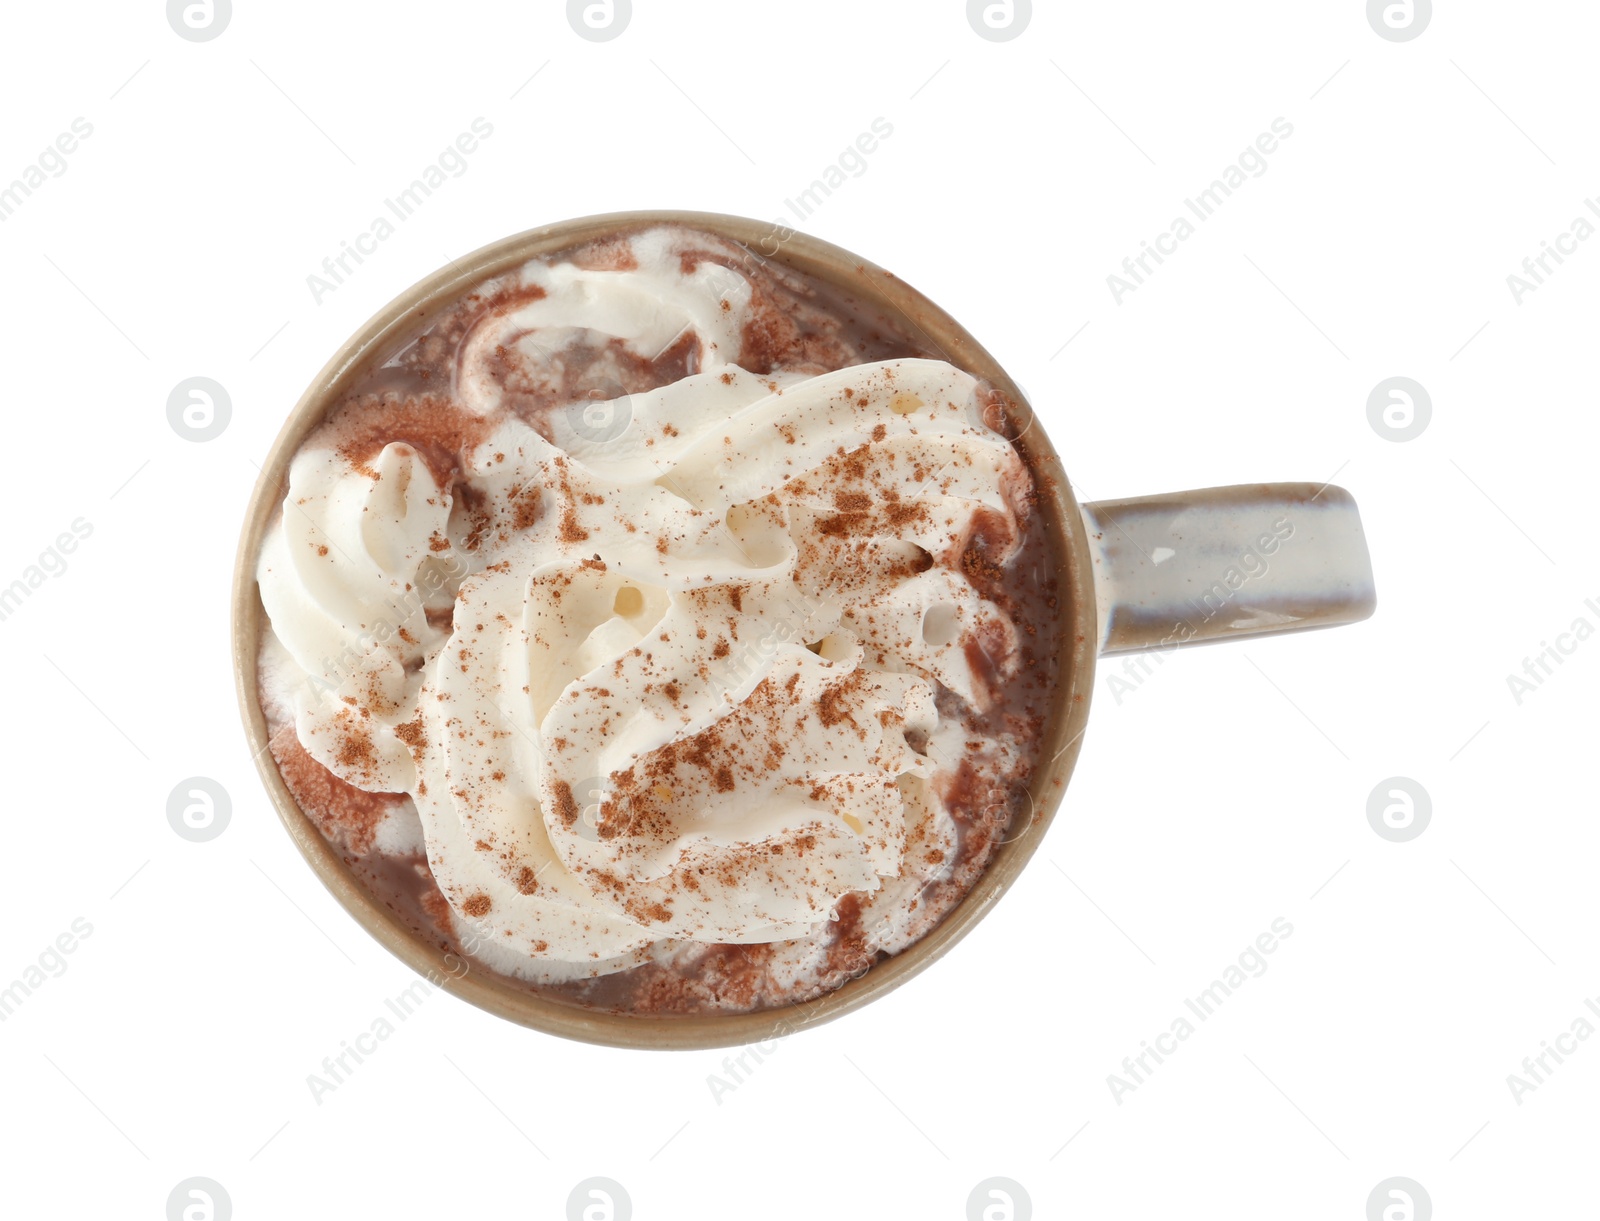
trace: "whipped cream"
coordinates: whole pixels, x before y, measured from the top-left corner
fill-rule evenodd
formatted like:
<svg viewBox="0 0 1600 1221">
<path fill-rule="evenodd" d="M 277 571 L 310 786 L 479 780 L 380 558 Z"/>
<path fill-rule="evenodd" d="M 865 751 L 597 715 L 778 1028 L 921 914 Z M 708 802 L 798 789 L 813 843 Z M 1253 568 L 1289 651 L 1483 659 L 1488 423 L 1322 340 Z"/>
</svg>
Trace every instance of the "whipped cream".
<svg viewBox="0 0 1600 1221">
<path fill-rule="evenodd" d="M 341 781 L 367 792 L 407 795 L 384 809 L 415 822 L 457 938 L 496 969 L 542 984 L 676 961 L 702 945 L 773 944 L 769 968 L 780 985 L 817 973 L 846 895 L 871 950 L 891 954 L 927 930 L 923 890 L 955 868 L 961 836 L 946 799 L 961 767 L 1006 776 L 1026 746 L 1005 733 L 975 739 L 949 709 L 987 710 L 1018 669 L 1018 626 L 979 590 L 967 565 L 975 532 L 995 565 L 1016 552 L 1030 479 L 1013 446 L 986 423 L 986 389 L 947 362 L 903 357 L 829 369 L 839 353 L 791 334 L 775 347 L 769 289 L 715 238 L 660 227 L 582 261 L 536 260 L 478 292 L 486 304 L 461 335 L 437 410 L 454 415 L 452 443 L 365 426 L 358 403 L 313 435 L 292 461 L 282 515 L 263 545 L 257 574 L 275 662 L 264 677 L 304 751 Z"/>
</svg>

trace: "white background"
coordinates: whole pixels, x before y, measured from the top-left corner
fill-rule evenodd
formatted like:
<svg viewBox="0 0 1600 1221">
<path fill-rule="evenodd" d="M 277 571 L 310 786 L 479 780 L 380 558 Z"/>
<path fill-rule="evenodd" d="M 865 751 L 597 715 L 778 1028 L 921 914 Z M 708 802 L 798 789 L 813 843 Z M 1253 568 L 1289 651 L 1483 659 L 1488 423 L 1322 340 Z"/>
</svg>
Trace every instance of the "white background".
<svg viewBox="0 0 1600 1221">
<path fill-rule="evenodd" d="M 1505 680 L 1581 616 L 1600 628 L 1591 495 L 1599 241 L 1590 241 L 1518 305 L 1505 280 L 1600 194 L 1593 4 L 1450 2 L 1414 42 L 1381 40 L 1358 1 L 1043 5 L 1013 41 L 980 39 L 958 2 L 641 0 L 616 41 L 579 39 L 558 3 L 238 3 L 221 37 L 191 44 L 142 2 L 7 7 L 0 183 L 17 176 L 80 115 L 94 132 L 0 227 L 11 521 L 0 543 L 0 587 L 19 577 L 78 517 L 94 532 L 0 627 L 6 670 L 7 858 L 0 983 L 18 977 L 79 916 L 94 932 L 0 1027 L 8 1215 L 162 1218 L 174 1184 L 200 1174 L 224 1185 L 237 1217 L 563 1217 L 573 1184 L 595 1174 L 623 1183 L 637 1217 L 965 1217 L 972 1186 L 997 1174 L 1022 1184 L 1036 1217 L 1363 1218 L 1371 1188 L 1393 1174 L 1422 1183 L 1439 1219 L 1591 1215 L 1600 1037 L 1516 1103 L 1505 1079 L 1598 998 L 1593 748 L 1600 641 L 1587 641 L 1519 705 Z M 706 1084 L 725 1054 L 640 1054 L 569 1045 L 435 995 L 336 1092 L 314 1103 L 305 1079 L 412 981 L 326 894 L 279 827 L 243 746 L 228 661 L 227 582 L 254 467 L 312 374 L 365 318 L 444 261 L 518 230 L 566 217 L 636 207 L 690 207 L 772 218 L 881 115 L 894 133 L 801 227 L 888 266 L 959 316 L 1027 388 L 1085 499 L 1248 481 L 1334 479 L 1358 498 L 1373 553 L 1380 610 L 1356 628 L 1180 652 L 1118 701 L 1101 676 L 1082 764 L 1033 867 L 989 919 L 938 965 L 868 1010 L 789 1040 L 720 1102 Z M 1281 115 L 1295 134 L 1144 286 L 1117 305 L 1105 281 Z M 306 280 L 480 115 L 495 129 L 470 162 L 320 305 Z M 1280 915 L 1295 929 L 1255 977 L 1138 1089 L 1115 1101 L 1106 1081 Z M 232 823 L 212 843 L 187 843 L 167 826 L 168 792 L 198 774 L 232 794 Z M 1395 374 L 1428 387 L 1434 418 L 1419 439 L 1395 444 L 1367 423 L 1368 391 Z M 1397 774 L 1432 794 L 1433 822 L 1414 842 L 1390 844 L 1367 824 L 1367 794 Z M 228 388 L 233 419 L 218 439 L 195 444 L 168 427 L 168 391 L 197 374 Z"/>
</svg>

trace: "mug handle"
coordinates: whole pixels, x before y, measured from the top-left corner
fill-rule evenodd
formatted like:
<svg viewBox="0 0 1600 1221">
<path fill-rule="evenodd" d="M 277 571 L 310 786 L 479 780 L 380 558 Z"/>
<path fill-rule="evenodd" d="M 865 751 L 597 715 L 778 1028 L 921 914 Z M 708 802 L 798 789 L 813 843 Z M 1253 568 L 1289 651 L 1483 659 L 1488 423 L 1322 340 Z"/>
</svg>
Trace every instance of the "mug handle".
<svg viewBox="0 0 1600 1221">
<path fill-rule="evenodd" d="M 1081 504 L 1093 558 L 1102 654 L 1171 649 L 1181 645 L 1342 625 L 1368 618 L 1376 606 L 1370 557 L 1355 502 L 1348 492 L 1330 484 L 1280 483 L 1240 485 Z"/>
</svg>

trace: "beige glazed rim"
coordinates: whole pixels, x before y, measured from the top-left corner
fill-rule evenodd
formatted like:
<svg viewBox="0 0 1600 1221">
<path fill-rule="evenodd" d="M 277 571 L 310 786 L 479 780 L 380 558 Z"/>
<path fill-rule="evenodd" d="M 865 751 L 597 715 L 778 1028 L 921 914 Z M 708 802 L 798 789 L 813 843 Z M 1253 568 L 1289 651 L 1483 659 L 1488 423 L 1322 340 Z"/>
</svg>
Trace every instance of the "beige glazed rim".
<svg viewBox="0 0 1600 1221">
<path fill-rule="evenodd" d="M 706 212 L 638 211 L 586 217 L 533 229 L 486 246 L 413 285 L 362 326 L 318 373 L 289 415 L 262 467 L 244 522 L 232 585 L 232 650 L 237 692 L 248 742 L 268 793 L 289 834 L 314 871 L 356 922 L 409 967 L 463 999 L 507 1020 L 562 1037 L 618 1047 L 696 1049 L 760 1042 L 848 1014 L 906 981 L 944 954 L 990 910 L 1031 858 L 1049 826 L 1077 758 L 1090 701 L 1097 637 L 1091 558 L 1083 520 L 1059 460 L 1016 385 L 971 335 L 937 305 L 890 273 L 827 242 L 770 223 Z M 814 1001 L 754 1013 L 671 1017 L 602 1013 L 531 992 L 524 985 L 449 953 L 414 933 L 361 885 L 288 791 L 271 754 L 258 694 L 257 662 L 265 617 L 254 574 L 263 536 L 283 503 L 290 460 L 330 406 L 462 293 L 531 259 L 601 235 L 673 222 L 709 231 L 744 246 L 752 256 L 813 276 L 915 335 L 949 362 L 997 386 L 1021 406 L 1012 428 L 1029 455 L 1039 489 L 1038 510 L 1057 554 L 1062 640 L 1056 663 L 1057 683 L 1030 791 L 1033 809 L 1031 824 L 1021 815 L 978 883 L 932 932 L 912 946 Z"/>
</svg>

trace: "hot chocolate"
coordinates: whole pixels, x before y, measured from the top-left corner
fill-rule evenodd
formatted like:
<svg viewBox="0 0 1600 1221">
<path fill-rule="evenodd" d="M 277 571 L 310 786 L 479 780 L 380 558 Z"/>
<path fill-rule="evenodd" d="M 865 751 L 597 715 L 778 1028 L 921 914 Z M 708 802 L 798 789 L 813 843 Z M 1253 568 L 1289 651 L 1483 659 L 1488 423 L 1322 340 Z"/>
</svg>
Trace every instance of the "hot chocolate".
<svg viewBox="0 0 1600 1221">
<path fill-rule="evenodd" d="M 263 543 L 256 575 L 266 615 L 259 684 L 279 774 L 355 875 L 421 935 L 529 988 L 601 1009 L 651 1015 L 772 1008 L 821 995 L 923 937 L 969 892 L 997 847 L 1032 818 L 1027 790 L 1053 692 L 1060 620 L 1050 540 L 1035 508 L 1036 480 L 1012 403 L 838 291 L 705 232 L 655 225 L 542 258 L 478 286 L 432 318 L 332 410 L 293 458 L 281 514 Z"/>
</svg>

